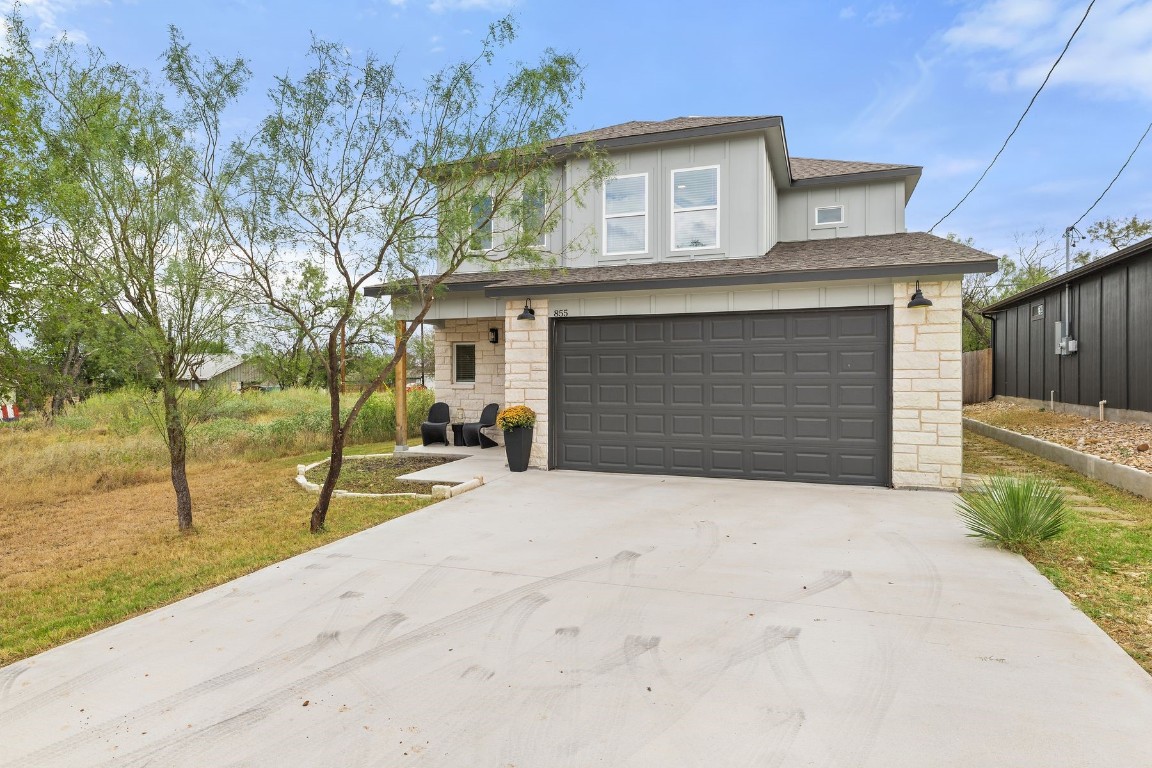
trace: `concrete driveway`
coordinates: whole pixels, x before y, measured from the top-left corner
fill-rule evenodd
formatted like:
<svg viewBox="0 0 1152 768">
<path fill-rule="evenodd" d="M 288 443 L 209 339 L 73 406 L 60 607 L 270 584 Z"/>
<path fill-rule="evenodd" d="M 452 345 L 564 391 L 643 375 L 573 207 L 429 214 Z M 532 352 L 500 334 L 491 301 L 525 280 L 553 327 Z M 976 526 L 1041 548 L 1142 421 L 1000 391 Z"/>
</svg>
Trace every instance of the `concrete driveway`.
<svg viewBox="0 0 1152 768">
<path fill-rule="evenodd" d="M 954 521 L 950 494 L 717 480 L 530 472 L 501 478 L 488 486 L 0 670 L 0 764 L 8 766 L 419 766 L 549 768 L 564 766 L 934 766 L 1132 766 L 1152 764 L 1152 679 L 1021 558 L 980 546 Z"/>
</svg>

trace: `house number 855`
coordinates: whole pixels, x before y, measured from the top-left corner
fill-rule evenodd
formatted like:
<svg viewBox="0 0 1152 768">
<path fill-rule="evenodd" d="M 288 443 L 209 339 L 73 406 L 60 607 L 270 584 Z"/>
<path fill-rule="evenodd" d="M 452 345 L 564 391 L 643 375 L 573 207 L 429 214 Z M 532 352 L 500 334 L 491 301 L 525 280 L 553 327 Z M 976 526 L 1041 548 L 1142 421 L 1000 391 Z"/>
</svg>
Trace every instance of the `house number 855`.
<svg viewBox="0 0 1152 768">
<path fill-rule="evenodd" d="M 553 312 L 553 317 L 567 317 L 570 312 L 566 309 L 554 309 Z"/>
</svg>

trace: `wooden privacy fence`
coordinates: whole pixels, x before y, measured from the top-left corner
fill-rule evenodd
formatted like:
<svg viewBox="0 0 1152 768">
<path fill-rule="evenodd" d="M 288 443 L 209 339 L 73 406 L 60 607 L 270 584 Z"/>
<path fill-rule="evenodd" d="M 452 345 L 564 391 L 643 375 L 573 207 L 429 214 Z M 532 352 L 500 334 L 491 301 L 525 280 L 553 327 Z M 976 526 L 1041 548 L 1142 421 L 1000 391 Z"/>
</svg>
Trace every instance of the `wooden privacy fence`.
<svg viewBox="0 0 1152 768">
<path fill-rule="evenodd" d="M 983 402 L 991 399 L 993 395 L 992 356 L 992 348 L 963 353 L 962 358 L 963 393 L 963 404 L 969 404 Z"/>
</svg>

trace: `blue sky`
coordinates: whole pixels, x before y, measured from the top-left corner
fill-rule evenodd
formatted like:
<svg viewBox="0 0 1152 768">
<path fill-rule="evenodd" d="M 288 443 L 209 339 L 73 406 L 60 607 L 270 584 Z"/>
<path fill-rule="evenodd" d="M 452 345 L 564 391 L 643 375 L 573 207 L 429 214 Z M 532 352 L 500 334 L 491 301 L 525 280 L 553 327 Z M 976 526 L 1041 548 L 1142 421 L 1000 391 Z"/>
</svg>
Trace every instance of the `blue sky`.
<svg viewBox="0 0 1152 768">
<path fill-rule="evenodd" d="M 926 229 L 958 200 L 995 153 L 1087 6 L 1087 0 L 957 0 L 950 2 L 800 1 L 632 2 L 528 0 L 232 0 L 24 0 L 25 13 L 43 37 L 65 31 L 100 47 L 112 58 L 133 66 L 157 68 L 169 23 L 179 26 L 197 51 L 247 57 L 255 73 L 254 89 L 233 115 L 241 123 L 260 118 L 264 91 L 275 73 L 301 72 L 311 33 L 389 58 L 397 54 L 403 70 L 416 78 L 472 52 L 489 22 L 512 10 L 522 27 L 516 55 L 528 60 L 545 47 L 574 52 L 586 66 L 587 93 L 572 117 L 574 131 L 638 119 L 662 119 L 683 115 L 782 114 L 793 156 L 923 164 L 925 173 L 908 209 L 908 229 Z M 1082 214 L 1112 177 L 1152 117 L 1152 1 L 1098 0 L 1086 24 L 1002 159 L 970 200 L 936 231 L 974 237 L 976 245 L 996 253 L 1010 253 L 1015 236 L 1043 228 L 1052 237 Z M 1104 215 L 1152 217 L 1152 138 L 1106 198 L 1081 227 Z"/>
</svg>

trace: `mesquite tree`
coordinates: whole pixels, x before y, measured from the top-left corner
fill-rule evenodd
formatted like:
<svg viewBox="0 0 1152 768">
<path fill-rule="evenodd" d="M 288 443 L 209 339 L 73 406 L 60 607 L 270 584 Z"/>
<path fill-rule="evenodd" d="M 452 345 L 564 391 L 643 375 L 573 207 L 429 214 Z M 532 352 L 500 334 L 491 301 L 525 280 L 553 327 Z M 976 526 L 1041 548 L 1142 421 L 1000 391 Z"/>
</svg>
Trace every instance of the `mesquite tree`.
<svg viewBox="0 0 1152 768">
<path fill-rule="evenodd" d="M 179 383 L 204 354 L 218 347 L 226 336 L 234 300 L 217 278 L 225 252 L 217 211 L 198 186 L 203 157 L 191 139 L 194 127 L 167 106 L 162 92 L 144 74 L 107 61 L 97 48 L 78 49 L 66 40 L 57 40 L 42 50 L 32 45 L 21 17 L 9 16 L 9 45 L 32 87 L 37 175 L 44 180 L 44 191 L 37 201 L 39 227 L 28 237 L 28 247 L 67 271 L 136 337 L 155 365 L 160 393 L 154 416 L 167 445 L 179 530 L 192 531 L 192 500 L 186 469 L 189 427 L 203 415 L 200 406 L 211 400 L 191 393 Z"/>
<path fill-rule="evenodd" d="M 165 66 L 169 78 L 196 108 L 211 165 L 203 179 L 219 207 L 235 258 L 230 272 L 269 307 L 294 321 L 326 367 L 331 423 L 331 462 L 309 522 L 312 532 L 321 532 L 341 469 L 346 435 L 369 397 L 390 377 L 411 335 L 425 317 L 444 278 L 470 260 L 542 265 L 550 258 L 535 245 L 558 222 L 563 204 L 575 201 L 607 171 L 606 163 L 590 148 L 581 149 L 580 178 L 560 173 L 552 138 L 563 133 L 571 105 L 582 90 L 581 71 L 575 57 L 546 49 L 535 64 L 498 65 L 498 54 L 515 38 L 515 24 L 508 17 L 491 26 L 476 56 L 446 68 L 414 87 L 403 84 L 394 65 L 370 54 L 355 60 L 342 45 L 313 41 L 310 68 L 301 78 L 280 77 L 270 93 L 272 109 L 253 136 L 229 143 L 221 134 L 222 95 L 234 92 L 248 77 L 243 60 L 198 59 L 174 30 Z M 345 410 L 338 375 L 342 337 L 356 318 L 372 319 L 363 288 L 378 284 L 405 285 L 413 320 L 396 340 L 395 349 Z M 298 274 L 306 264 L 319 264 L 328 281 L 332 313 L 322 332 L 285 290 L 285 275 Z"/>
</svg>

